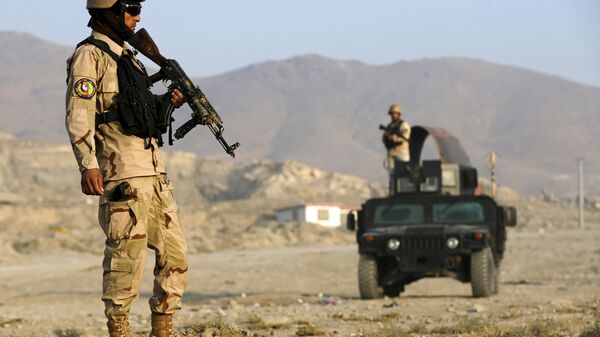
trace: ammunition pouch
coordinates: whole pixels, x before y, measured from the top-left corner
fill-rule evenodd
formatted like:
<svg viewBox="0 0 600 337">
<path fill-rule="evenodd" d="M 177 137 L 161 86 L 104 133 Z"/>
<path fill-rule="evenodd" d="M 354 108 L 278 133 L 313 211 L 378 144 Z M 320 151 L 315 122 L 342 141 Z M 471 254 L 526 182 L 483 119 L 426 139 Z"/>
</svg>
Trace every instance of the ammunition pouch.
<svg viewBox="0 0 600 337">
<path fill-rule="evenodd" d="M 140 65 L 136 66 L 132 57 L 127 54 L 123 54 L 118 61 L 118 73 L 119 85 L 118 106 L 119 120 L 125 132 L 132 135 L 142 138 L 159 138 L 161 134 L 156 125 L 157 120 L 156 105 L 155 97 L 150 90 L 151 84 L 146 70 Z"/>
</svg>

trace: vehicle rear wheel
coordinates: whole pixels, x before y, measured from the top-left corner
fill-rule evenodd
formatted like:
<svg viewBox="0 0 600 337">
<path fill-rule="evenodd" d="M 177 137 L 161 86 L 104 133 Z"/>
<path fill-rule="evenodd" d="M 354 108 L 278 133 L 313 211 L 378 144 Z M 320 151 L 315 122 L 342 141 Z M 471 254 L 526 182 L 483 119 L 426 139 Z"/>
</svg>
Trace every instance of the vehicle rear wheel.
<svg viewBox="0 0 600 337">
<path fill-rule="evenodd" d="M 359 288 L 361 299 L 375 299 L 383 297 L 384 293 L 384 289 L 379 284 L 378 279 L 379 277 L 377 261 L 373 256 L 361 254 L 359 259 L 358 274 Z"/>
<path fill-rule="evenodd" d="M 470 268 L 471 266 L 471 285 L 473 297 L 488 297 L 498 292 L 498 272 L 491 249 L 489 246 L 481 250 L 472 254 Z"/>
</svg>

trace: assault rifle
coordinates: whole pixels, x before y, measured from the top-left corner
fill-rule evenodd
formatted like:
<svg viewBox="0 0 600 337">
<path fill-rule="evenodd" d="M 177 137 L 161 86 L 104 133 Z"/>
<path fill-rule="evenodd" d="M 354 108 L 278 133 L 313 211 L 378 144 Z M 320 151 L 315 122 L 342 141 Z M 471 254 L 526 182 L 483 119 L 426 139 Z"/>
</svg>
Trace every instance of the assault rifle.
<svg viewBox="0 0 600 337">
<path fill-rule="evenodd" d="M 393 128 L 388 128 L 388 127 L 381 124 L 379 125 L 379 130 L 383 130 L 386 135 L 388 134 L 392 134 L 400 137 L 406 141 L 408 142 L 410 140 L 406 138 L 406 137 L 402 135 L 401 130 L 398 129 L 400 128 L 391 127 Z"/>
<path fill-rule="evenodd" d="M 384 136 L 383 140 L 384 144 L 387 149 L 390 149 L 403 144 L 404 141 L 409 142 L 409 139 L 402 135 L 401 131 L 397 128 L 391 127 L 393 128 L 387 128 L 389 127 L 382 125 L 384 124 L 380 124 L 378 129 L 384 131 Z M 401 137 L 403 141 L 396 142 L 392 140 L 387 136 L 391 134 L 394 135 Z"/>
<path fill-rule="evenodd" d="M 157 46 L 145 29 L 141 29 L 128 41 L 130 45 L 140 52 L 155 63 L 161 67 L 160 71 L 154 75 L 150 76 L 150 80 L 155 83 L 161 80 L 170 81 L 169 92 L 177 88 L 183 95 L 185 100 L 192 110 L 191 119 L 178 128 L 175 133 L 175 139 L 181 139 L 197 125 L 206 125 L 214 135 L 225 151 L 234 158 L 235 156 L 234 151 L 241 145 L 237 142 L 232 145 L 228 145 L 223 136 L 224 129 L 222 120 L 199 87 L 195 86 L 176 60 L 168 59 L 161 55 Z M 170 125 L 173 108 L 169 101 L 170 97 L 165 97 L 166 112 L 162 116 L 164 125 Z M 170 136 L 169 143 L 172 146 L 172 140 Z"/>
</svg>

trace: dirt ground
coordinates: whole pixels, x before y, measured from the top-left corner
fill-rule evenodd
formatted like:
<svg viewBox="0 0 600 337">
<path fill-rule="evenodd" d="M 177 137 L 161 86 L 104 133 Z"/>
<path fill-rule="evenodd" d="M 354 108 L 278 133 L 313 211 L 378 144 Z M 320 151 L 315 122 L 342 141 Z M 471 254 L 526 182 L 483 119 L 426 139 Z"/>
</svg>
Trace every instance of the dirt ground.
<svg viewBox="0 0 600 337">
<path fill-rule="evenodd" d="M 531 232 L 510 231 L 507 252 L 502 267 L 500 294 L 491 298 L 471 299 L 470 286 L 450 279 L 427 279 L 411 284 L 399 298 L 365 301 L 358 299 L 357 274 L 358 253 L 355 245 L 293 247 L 194 254 L 190 260 L 190 282 L 185 299 L 185 307 L 175 320 L 183 336 L 310 336 L 314 335 L 337 336 L 425 336 L 442 335 L 471 336 L 485 335 L 485 329 L 514 329 L 522 327 L 547 331 L 559 336 L 577 336 L 594 325 L 600 312 L 600 224 L 589 224 L 585 229 L 561 229 Z M 72 252 L 22 255 L 11 261 L 0 264 L 0 336 L 107 336 L 100 299 L 101 279 L 101 256 Z M 149 314 L 147 302 L 151 289 L 151 259 L 148 260 L 142 292 L 131 313 L 131 326 L 141 337 L 149 332 Z M 217 327 L 208 330 L 207 324 Z"/>
</svg>

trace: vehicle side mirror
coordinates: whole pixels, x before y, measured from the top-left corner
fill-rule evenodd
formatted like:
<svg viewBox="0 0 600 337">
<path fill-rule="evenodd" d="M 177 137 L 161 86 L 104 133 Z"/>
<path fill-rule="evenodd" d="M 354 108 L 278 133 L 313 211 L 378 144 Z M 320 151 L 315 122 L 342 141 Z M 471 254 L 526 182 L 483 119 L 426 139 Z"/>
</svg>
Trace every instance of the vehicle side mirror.
<svg viewBox="0 0 600 337">
<path fill-rule="evenodd" d="M 347 216 L 347 229 L 351 231 L 355 231 L 356 229 L 356 215 L 355 211 L 350 211 Z"/>
<path fill-rule="evenodd" d="M 505 207 L 504 210 L 505 214 L 506 226 L 511 227 L 515 227 L 517 224 L 517 212 L 515 207 Z"/>
</svg>

